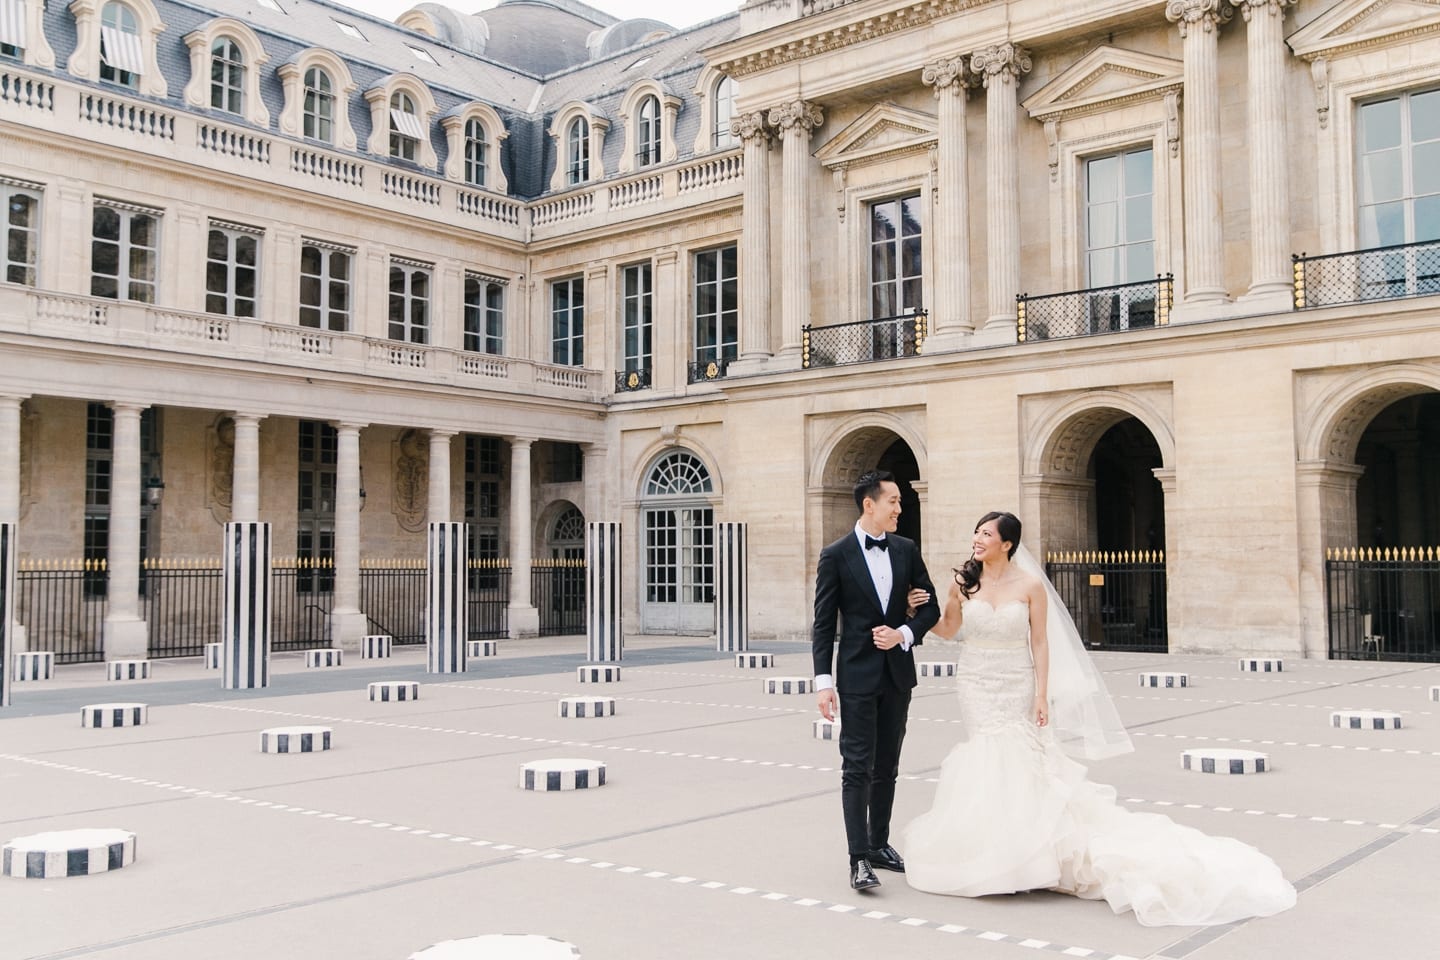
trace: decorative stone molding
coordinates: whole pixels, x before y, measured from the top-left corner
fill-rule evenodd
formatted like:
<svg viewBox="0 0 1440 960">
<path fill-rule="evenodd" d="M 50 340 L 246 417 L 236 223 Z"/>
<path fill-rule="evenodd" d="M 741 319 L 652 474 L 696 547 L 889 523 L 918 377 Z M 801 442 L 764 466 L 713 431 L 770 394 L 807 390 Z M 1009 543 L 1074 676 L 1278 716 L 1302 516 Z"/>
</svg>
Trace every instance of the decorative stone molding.
<svg viewBox="0 0 1440 960">
<path fill-rule="evenodd" d="M 1184 66 L 1182 61 L 1102 44 L 1076 62 L 1023 101 L 1022 105 L 1032 118 L 1040 121 L 1059 120 L 1105 112 L 1136 103 L 1163 99 L 1172 94 L 1178 96 L 1183 88 Z"/>
<path fill-rule="evenodd" d="M 958 55 L 926 64 L 922 70 L 921 81 L 924 85 L 933 87 L 936 100 L 945 92 L 963 95 L 977 80 L 971 69 L 966 55 Z"/>
<path fill-rule="evenodd" d="M 1286 7 L 1294 6 L 1299 0 L 1230 0 L 1231 4 L 1241 11 L 1243 19 L 1248 23 L 1255 15 L 1265 13 L 1283 18 Z"/>
<path fill-rule="evenodd" d="M 625 123 L 625 140 L 617 170 L 621 174 L 636 172 L 642 169 L 651 169 L 663 163 L 673 162 L 679 155 L 675 137 L 676 121 L 683 101 L 657 80 L 647 78 L 639 81 L 630 87 L 621 102 L 620 111 Z M 661 136 L 660 155 L 657 161 L 642 168 L 637 162 L 636 153 L 638 148 L 639 112 L 641 105 L 648 96 L 655 96 L 660 108 Z"/>
<path fill-rule="evenodd" d="M 739 143 L 717 144 L 713 135 L 717 120 L 715 109 L 717 89 L 729 76 L 707 64 L 701 70 L 692 94 L 692 102 L 698 104 L 699 112 L 698 129 L 692 152 L 697 156 L 736 148 Z M 739 136 L 733 124 L 740 114 L 733 112 L 728 128 L 732 136 Z"/>
<path fill-rule="evenodd" d="M 1026 440 L 1022 454 L 1022 475 L 1084 479 L 1090 455 L 1105 430 L 1128 417 L 1137 418 L 1153 436 L 1161 453 L 1162 466 L 1173 469 L 1176 449 L 1173 427 L 1173 397 L 1170 383 L 1128 385 L 1122 388 L 1072 391 L 1021 397 L 1022 435 Z"/>
<path fill-rule="evenodd" d="M 77 42 L 66 68 L 73 77 L 89 80 L 98 80 L 101 54 L 101 12 L 106 0 L 73 0 L 68 8 L 75 18 Z M 159 38 L 167 28 L 150 0 L 125 0 L 126 5 L 135 13 L 144 59 L 144 68 L 140 76 L 138 93 L 161 100 L 168 95 L 168 86 L 159 68 L 156 51 Z"/>
<path fill-rule="evenodd" d="M 298 137 L 303 135 L 303 115 L 305 95 L 304 76 L 312 68 L 322 68 L 331 78 L 335 102 L 332 120 L 333 146 L 346 150 L 356 150 L 357 138 L 350 120 L 349 111 L 350 99 L 358 88 L 350 73 L 346 61 L 331 51 L 318 47 L 312 47 L 298 53 L 290 62 L 281 65 L 276 71 L 282 82 L 285 103 L 279 118 L 279 127 L 283 132 Z"/>
<path fill-rule="evenodd" d="M 1006 85 L 1021 75 L 1030 71 L 1032 64 L 1029 50 L 1022 46 L 1008 42 L 990 46 L 974 52 L 970 59 L 970 68 L 980 79 L 981 84 L 988 89 L 991 85 L 992 79 Z"/>
<path fill-rule="evenodd" d="M 888 102 L 875 105 L 843 129 L 816 152 L 816 159 L 825 167 L 833 171 L 843 170 L 850 167 L 892 161 L 902 156 L 923 153 L 937 143 L 938 129 L 935 116 L 907 109 Z"/>
<path fill-rule="evenodd" d="M 557 112 L 548 134 L 555 139 L 557 160 L 550 184 L 551 192 L 562 191 L 604 179 L 603 147 L 605 135 L 610 125 L 609 119 L 592 104 L 577 100 L 569 102 Z M 589 128 L 588 176 L 583 178 L 580 184 L 567 183 L 567 140 L 569 127 L 577 118 L 586 119 Z"/>
<path fill-rule="evenodd" d="M 1287 43 L 1296 56 L 1305 61 L 1351 56 L 1368 49 L 1406 43 L 1440 34 L 1440 5 L 1432 2 L 1395 3 L 1390 0 L 1343 0 L 1289 36 Z"/>
<path fill-rule="evenodd" d="M 1181 37 L 1187 36 L 1190 29 L 1197 25 L 1206 32 L 1214 31 L 1229 20 L 1233 14 L 1233 8 L 1228 5 L 1229 0 L 1168 0 L 1165 12 L 1167 19 L 1178 25 Z"/>
<path fill-rule="evenodd" d="M 1295 411 L 1298 446 L 1297 458 L 1300 462 L 1327 461 L 1333 464 L 1353 464 L 1356 450 L 1362 435 L 1371 422 L 1385 407 L 1408 396 L 1440 390 L 1440 357 L 1399 363 L 1350 369 L 1306 372 L 1298 376 Z"/>
<path fill-rule="evenodd" d="M 30 66 L 52 69 L 57 65 L 55 55 L 45 35 L 44 26 L 45 0 L 22 0 L 22 8 L 25 21 L 25 44 L 22 55 L 22 62 Z"/>
<path fill-rule="evenodd" d="M 774 129 L 767 124 L 765 111 L 761 110 L 739 115 L 731 120 L 731 132 L 743 142 L 759 139 L 768 147 L 774 136 Z"/>
<path fill-rule="evenodd" d="M 796 99 L 772 108 L 768 111 L 768 122 L 781 131 L 782 135 L 793 130 L 798 130 L 807 138 L 823 121 L 823 110 L 817 105 L 800 99 Z"/>
<path fill-rule="evenodd" d="M 470 120 L 478 120 L 491 151 L 486 163 L 486 176 L 484 184 L 465 183 L 470 187 L 504 194 L 508 194 L 508 180 L 503 171 L 500 157 L 503 141 L 510 135 L 498 113 L 490 105 L 477 101 L 473 101 L 457 108 L 442 118 L 441 123 L 447 137 L 447 158 L 444 168 L 444 176 L 451 181 L 462 182 L 464 177 L 465 155 L 465 130 Z"/>
<path fill-rule="evenodd" d="M 399 526 L 408 532 L 420 532 L 426 529 L 429 485 L 428 438 L 418 429 L 403 430 L 392 444 L 392 512 Z"/>
<path fill-rule="evenodd" d="M 221 525 L 230 520 L 233 503 L 233 480 L 235 445 L 235 426 L 233 418 L 226 413 L 216 417 L 207 432 L 208 445 L 206 497 L 209 510 L 214 520 Z"/>
<path fill-rule="evenodd" d="M 233 18 L 221 17 L 207 22 L 204 26 L 186 35 L 183 39 L 190 51 L 190 79 L 184 90 L 184 100 L 192 107 L 225 111 L 211 106 L 212 60 L 214 43 L 223 38 L 231 39 L 239 46 L 244 56 L 242 118 L 260 127 L 269 127 L 270 117 L 259 92 L 259 82 L 262 68 L 270 59 L 258 37 L 249 26 Z"/>
</svg>

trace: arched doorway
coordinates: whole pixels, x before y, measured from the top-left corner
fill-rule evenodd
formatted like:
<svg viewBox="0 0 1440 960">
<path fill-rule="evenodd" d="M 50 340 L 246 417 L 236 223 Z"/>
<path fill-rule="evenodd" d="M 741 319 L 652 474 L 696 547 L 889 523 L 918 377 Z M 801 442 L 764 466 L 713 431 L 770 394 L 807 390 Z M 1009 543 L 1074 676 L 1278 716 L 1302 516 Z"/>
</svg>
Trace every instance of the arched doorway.
<svg viewBox="0 0 1440 960">
<path fill-rule="evenodd" d="M 807 556 L 816 557 L 821 548 L 853 528 L 859 514 L 853 498 L 853 485 L 861 475 L 872 470 L 884 470 L 893 474 L 900 489 L 902 509 L 897 532 L 923 545 L 923 510 L 926 488 L 922 476 L 921 458 L 908 440 L 895 430 L 884 426 L 870 425 L 860 427 L 846 434 L 835 443 L 819 467 L 819 484 L 812 483 L 811 505 L 818 510 L 818 521 L 818 542 L 809 543 Z"/>
<path fill-rule="evenodd" d="M 532 600 L 539 614 L 539 632 L 541 636 L 578 634 L 584 632 L 585 590 L 585 517 L 573 503 L 562 500 L 549 505 L 542 515 L 542 531 L 543 555 L 535 558 L 532 565 Z"/>
<path fill-rule="evenodd" d="M 711 502 L 714 492 L 710 471 L 698 456 L 682 449 L 661 455 L 646 474 L 641 489 L 643 591 L 641 607 L 642 630 L 646 633 L 708 634 L 714 631 L 714 510 Z"/>
<path fill-rule="evenodd" d="M 555 512 L 547 526 L 545 540 L 547 555 L 553 559 L 584 559 L 585 517 L 574 504 L 563 502 Z"/>
<path fill-rule="evenodd" d="M 896 439 L 880 456 L 876 469 L 894 474 L 900 490 L 902 512 L 897 525 L 897 533 L 914 541 L 920 546 L 922 539 L 921 506 L 920 497 L 914 486 L 919 480 L 919 467 L 913 452 L 903 439 Z"/>
</svg>

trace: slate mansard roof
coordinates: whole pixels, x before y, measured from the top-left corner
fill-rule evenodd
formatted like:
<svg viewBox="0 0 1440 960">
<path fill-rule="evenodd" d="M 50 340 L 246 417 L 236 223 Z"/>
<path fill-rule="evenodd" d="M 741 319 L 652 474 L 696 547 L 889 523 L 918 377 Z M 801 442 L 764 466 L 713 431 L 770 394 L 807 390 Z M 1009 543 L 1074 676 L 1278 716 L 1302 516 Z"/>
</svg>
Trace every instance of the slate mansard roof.
<svg viewBox="0 0 1440 960">
<path fill-rule="evenodd" d="M 166 28 L 157 41 L 157 61 L 168 86 L 167 105 L 187 111 L 182 92 L 190 79 L 190 54 L 183 37 L 216 18 L 229 17 L 245 23 L 257 34 L 269 59 L 259 74 L 260 95 L 271 116 L 270 134 L 279 134 L 276 123 L 285 103 L 277 68 L 313 46 L 330 50 L 345 61 L 358 88 L 348 103 L 349 119 L 362 150 L 372 131 L 370 106 L 360 94 L 397 73 L 412 73 L 429 87 L 442 117 L 463 104 L 478 100 L 493 106 L 510 132 L 500 152 L 511 195 L 528 200 L 547 192 L 556 159 L 556 146 L 548 133 L 556 110 L 575 100 L 584 101 L 615 124 L 604 143 L 604 169 L 614 172 L 625 143 L 618 110 L 625 92 L 638 81 L 651 77 L 684 101 L 677 119 L 676 142 L 681 158 L 692 155 L 700 114 L 693 90 L 704 64 L 699 51 L 735 37 L 739 31 L 739 12 L 681 31 L 655 20 L 622 21 L 575 0 L 504 0 L 494 8 L 469 16 L 438 3 L 422 2 L 399 19 L 423 13 L 437 38 L 325 0 L 275 0 L 285 11 L 280 13 L 256 0 L 151 0 Z M 62 71 L 77 43 L 75 20 L 65 3 L 51 2 L 44 13 L 46 35 Z M 435 122 L 428 131 L 442 166 L 448 152 L 443 129 Z M 364 41 L 343 33 L 336 22 L 348 23 L 363 33 Z M 429 53 L 434 65 L 415 56 L 413 48 Z M 242 119 L 225 113 L 226 122 L 244 124 Z"/>
</svg>

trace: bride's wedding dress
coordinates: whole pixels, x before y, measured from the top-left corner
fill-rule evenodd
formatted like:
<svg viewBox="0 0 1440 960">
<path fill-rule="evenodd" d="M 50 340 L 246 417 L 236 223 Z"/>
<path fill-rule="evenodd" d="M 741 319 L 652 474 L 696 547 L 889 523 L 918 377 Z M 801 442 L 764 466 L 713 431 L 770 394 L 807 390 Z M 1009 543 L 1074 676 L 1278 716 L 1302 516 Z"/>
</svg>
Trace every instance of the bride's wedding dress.
<svg viewBox="0 0 1440 960">
<path fill-rule="evenodd" d="M 1088 781 L 1086 768 L 1064 754 L 1050 729 L 1036 726 L 1031 715 L 1035 683 L 1029 649 L 1029 607 L 1022 601 L 1006 602 L 996 609 L 982 599 L 965 601 L 957 689 L 968 736 L 944 760 L 932 809 L 905 827 L 902 847 L 910 886 L 929 892 L 969 897 L 1047 888 L 1085 898 L 1107 900 L 1117 914 L 1131 908 L 1142 925 L 1221 924 L 1248 917 L 1271 915 L 1295 905 L 1297 893 L 1270 858 L 1235 839 L 1208 836 L 1162 815 L 1130 811 L 1118 805 L 1114 788 Z"/>
</svg>

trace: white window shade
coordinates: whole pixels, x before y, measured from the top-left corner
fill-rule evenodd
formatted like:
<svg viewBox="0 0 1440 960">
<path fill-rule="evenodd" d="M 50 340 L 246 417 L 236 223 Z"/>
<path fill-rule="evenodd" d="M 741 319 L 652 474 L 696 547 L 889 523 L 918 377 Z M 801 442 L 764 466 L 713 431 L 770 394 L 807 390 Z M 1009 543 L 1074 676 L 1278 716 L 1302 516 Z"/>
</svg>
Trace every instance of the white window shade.
<svg viewBox="0 0 1440 960">
<path fill-rule="evenodd" d="M 138 75 L 143 73 L 144 56 L 141 38 L 135 34 L 125 32 L 113 27 L 102 27 L 103 54 L 104 62 L 115 69 Z M 7 0 L 0 0 L 1 4 Z"/>
<path fill-rule="evenodd" d="M 392 108 L 390 112 L 393 129 L 404 136 L 419 140 L 424 140 L 424 132 L 417 116 L 407 112 Z"/>
<path fill-rule="evenodd" d="M 0 43 L 7 44 L 21 49 L 25 48 L 25 10 L 23 0 L 0 0 Z"/>
</svg>

